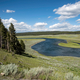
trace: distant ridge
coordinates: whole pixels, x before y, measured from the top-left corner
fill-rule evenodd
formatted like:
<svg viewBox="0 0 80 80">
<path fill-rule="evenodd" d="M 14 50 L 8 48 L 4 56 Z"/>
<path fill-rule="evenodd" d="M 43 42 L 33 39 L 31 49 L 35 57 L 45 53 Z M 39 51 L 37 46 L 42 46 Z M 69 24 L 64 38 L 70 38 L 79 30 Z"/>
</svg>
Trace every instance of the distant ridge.
<svg viewBox="0 0 80 80">
<path fill-rule="evenodd" d="M 30 35 L 51 35 L 64 34 L 80 34 L 80 31 L 43 31 L 41 32 L 28 32 L 20 33 L 16 33 L 17 36 L 21 36 Z"/>
</svg>

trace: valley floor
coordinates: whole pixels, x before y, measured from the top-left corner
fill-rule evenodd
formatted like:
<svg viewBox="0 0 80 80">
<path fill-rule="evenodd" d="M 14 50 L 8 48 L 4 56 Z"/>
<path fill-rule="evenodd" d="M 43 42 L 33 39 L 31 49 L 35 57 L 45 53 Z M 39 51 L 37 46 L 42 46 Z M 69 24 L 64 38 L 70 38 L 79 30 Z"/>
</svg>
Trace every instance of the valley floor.
<svg viewBox="0 0 80 80">
<path fill-rule="evenodd" d="M 50 35 L 46 36 L 48 35 L 44 36 L 46 35 L 40 36 L 17 36 L 20 41 L 20 39 L 24 40 L 26 46 L 26 50 L 25 51 L 26 55 L 18 55 L 16 54 L 12 56 L 12 54 L 7 52 L 8 51 L 5 51 L 1 49 L 0 50 L 0 63 L 4 64 L 5 65 L 9 64 L 14 63 L 17 65 L 18 65 L 19 72 L 20 71 L 21 71 L 25 69 L 25 70 L 29 75 L 26 77 L 31 79 L 28 80 L 32 80 L 31 77 L 33 78 L 37 78 L 35 77 L 38 76 L 38 79 L 43 80 L 70 80 L 69 78 L 73 77 L 73 79 L 71 80 L 80 80 L 80 58 L 78 57 L 62 56 L 53 57 L 49 56 L 45 56 L 41 54 L 40 54 L 36 51 L 32 49 L 31 50 L 31 46 L 37 43 L 46 40 L 44 39 L 23 39 L 26 38 L 52 38 L 63 39 L 67 40 L 67 43 L 60 43 L 59 44 L 60 46 L 64 46 L 62 45 L 64 44 L 65 47 L 67 47 L 80 48 L 80 46 L 76 44 L 79 43 L 80 43 L 80 37 L 79 37 L 80 35 L 67 35 L 63 34 L 65 35 Z M 38 74 L 40 71 L 40 75 Z M 74 44 L 72 43 L 77 42 Z M 31 75 L 33 76 L 28 76 Z M 35 71 L 35 75 L 34 73 Z M 26 78 L 25 76 L 24 78 Z M 42 72 L 43 71 L 45 72 Z M 45 76 L 46 75 L 48 76 Z"/>
</svg>

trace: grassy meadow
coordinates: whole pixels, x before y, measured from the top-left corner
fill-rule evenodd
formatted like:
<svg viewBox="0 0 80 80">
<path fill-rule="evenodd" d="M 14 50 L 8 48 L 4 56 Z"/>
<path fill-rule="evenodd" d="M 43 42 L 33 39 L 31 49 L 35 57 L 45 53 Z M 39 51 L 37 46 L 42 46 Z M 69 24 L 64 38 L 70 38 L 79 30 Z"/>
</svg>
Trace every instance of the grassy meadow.
<svg viewBox="0 0 80 80">
<path fill-rule="evenodd" d="M 55 56 L 57 57 L 47 56 L 43 55 L 32 49 L 31 50 L 31 46 L 34 46 L 32 45 L 39 43 L 37 42 L 45 41 L 45 39 L 24 39 L 27 38 L 54 38 L 67 40 L 67 43 L 59 43 L 58 45 L 66 47 L 79 48 L 80 48 L 80 45 L 77 43 L 80 43 L 80 35 L 78 34 L 79 35 L 70 34 L 70 35 L 65 34 L 63 35 L 48 35 L 32 36 L 17 36 L 20 41 L 21 38 L 24 42 L 26 46 L 25 55 L 18 55 L 16 54 L 12 55 L 12 54 L 7 52 L 7 51 L 0 49 L 0 63 L 4 64 L 3 65 L 3 67 L 7 65 L 8 64 L 12 64 L 10 63 L 17 65 L 18 65 L 18 72 L 17 76 L 15 75 L 11 76 L 13 75 L 8 76 L 6 79 L 9 80 L 9 78 L 11 78 L 10 80 L 17 80 L 25 78 L 24 79 L 34 80 L 32 79 L 48 80 L 80 80 L 80 58 L 78 57 L 62 56 Z M 1 80 L 5 79 L 5 76 L 1 76 L 0 74 L 0 80 Z M 0 72 L 3 72 L 1 66 L 0 64 Z M 22 77 L 23 72 L 24 74 Z"/>
</svg>

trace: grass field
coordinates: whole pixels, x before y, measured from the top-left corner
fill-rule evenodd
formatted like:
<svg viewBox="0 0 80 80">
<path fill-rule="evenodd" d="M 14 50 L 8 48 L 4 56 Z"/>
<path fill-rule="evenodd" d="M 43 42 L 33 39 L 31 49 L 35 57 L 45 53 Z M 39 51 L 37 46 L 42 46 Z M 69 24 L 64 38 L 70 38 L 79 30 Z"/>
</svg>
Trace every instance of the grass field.
<svg viewBox="0 0 80 80">
<path fill-rule="evenodd" d="M 66 35 L 68 34 L 65 34 L 61 35 L 45 35 L 33 36 L 18 36 L 18 38 L 52 38 L 63 39 L 67 41 L 67 43 L 59 43 L 58 45 L 65 47 L 78 48 L 80 48 L 80 44 L 79 46 L 80 40 L 80 35 L 78 34 L 70 34 Z"/>
<path fill-rule="evenodd" d="M 46 40 L 44 39 L 23 39 L 24 38 L 52 38 L 63 39 L 67 40 L 68 43 L 66 44 L 66 43 L 62 43 L 58 44 L 62 46 L 64 45 L 62 44 L 65 44 L 64 46 L 66 47 L 72 47 L 76 46 L 76 48 L 80 46 L 76 44 L 79 43 L 80 39 L 80 37 L 79 37 L 80 35 L 52 35 L 47 36 L 43 35 L 44 36 L 20 36 L 17 38 L 23 38 L 21 39 L 23 40 L 26 46 L 26 50 L 25 51 L 26 55 L 16 55 L 18 54 L 12 55 L 12 54 L 7 52 L 7 51 L 0 49 L 0 63 L 3 63 L 5 65 L 12 63 L 16 63 L 14 64 L 18 65 L 19 72 L 20 71 L 21 71 L 25 69 L 26 73 L 26 75 L 28 74 L 31 75 L 35 72 L 35 73 L 32 78 L 37 78 L 36 77 L 37 75 L 35 74 L 38 74 L 38 78 L 38 79 L 45 80 L 80 80 L 80 58 L 78 57 L 62 56 L 53 57 L 49 56 L 45 56 L 41 54 L 40 54 L 36 51 L 32 49 L 31 50 L 31 46 L 37 43 Z M 68 78 L 72 77 L 71 76 L 75 78 L 73 79 L 66 79 Z M 31 78 L 32 77 L 28 76 L 27 77 L 27 78 Z M 3 78 L 1 77 L 0 77 L 1 80 Z M 72 43 L 77 42 L 74 44 Z M 38 73 L 40 72 L 40 75 Z M 28 69 L 29 71 L 26 70 Z M 52 69 L 52 73 L 51 71 Z M 28 79 L 30 80 L 32 79 Z M 49 71 L 46 71 L 47 70 Z M 45 76 L 46 75 L 48 76 Z"/>
</svg>

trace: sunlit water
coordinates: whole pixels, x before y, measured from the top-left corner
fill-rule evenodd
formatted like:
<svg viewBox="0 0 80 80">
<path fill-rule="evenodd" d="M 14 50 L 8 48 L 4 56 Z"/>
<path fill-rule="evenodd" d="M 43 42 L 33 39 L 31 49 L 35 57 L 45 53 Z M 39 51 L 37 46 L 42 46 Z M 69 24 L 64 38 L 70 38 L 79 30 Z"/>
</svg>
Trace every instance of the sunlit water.
<svg viewBox="0 0 80 80">
<path fill-rule="evenodd" d="M 58 43 L 63 42 L 67 43 L 66 42 L 66 40 L 56 39 L 46 39 L 45 41 L 38 43 L 31 47 L 33 49 L 37 51 L 42 54 L 46 55 L 47 56 L 71 56 L 80 57 L 80 49 L 72 48 L 62 47 L 58 45 Z"/>
</svg>

